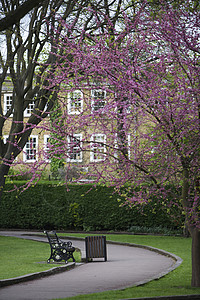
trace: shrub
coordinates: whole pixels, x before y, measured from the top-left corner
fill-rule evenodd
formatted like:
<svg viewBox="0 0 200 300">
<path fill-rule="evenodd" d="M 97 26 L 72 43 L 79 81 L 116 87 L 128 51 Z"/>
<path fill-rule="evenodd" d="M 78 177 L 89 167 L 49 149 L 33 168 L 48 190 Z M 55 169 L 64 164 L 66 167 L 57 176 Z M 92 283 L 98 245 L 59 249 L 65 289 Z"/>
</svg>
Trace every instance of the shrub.
<svg viewBox="0 0 200 300">
<path fill-rule="evenodd" d="M 135 208 L 130 209 L 126 206 L 120 207 L 118 199 L 120 198 L 118 194 L 115 194 L 113 188 L 102 186 L 93 187 L 89 184 L 81 185 L 70 184 L 67 191 L 66 185 L 55 185 L 50 182 L 45 183 L 40 183 L 35 186 L 30 188 L 22 193 L 15 192 L 8 192 L 11 188 L 11 184 L 7 184 L 0 205 L 0 228 L 7 228 L 30 229 L 37 229 L 41 230 L 45 229 L 66 230 L 76 229 L 87 230 L 100 230 L 125 231 L 134 226 L 141 226 L 149 228 L 162 227 L 173 229 L 180 228 L 182 225 L 181 217 L 175 225 L 168 215 L 168 211 L 162 210 L 160 205 L 155 202 L 155 207 L 148 205 L 144 208 L 142 213 Z"/>
</svg>

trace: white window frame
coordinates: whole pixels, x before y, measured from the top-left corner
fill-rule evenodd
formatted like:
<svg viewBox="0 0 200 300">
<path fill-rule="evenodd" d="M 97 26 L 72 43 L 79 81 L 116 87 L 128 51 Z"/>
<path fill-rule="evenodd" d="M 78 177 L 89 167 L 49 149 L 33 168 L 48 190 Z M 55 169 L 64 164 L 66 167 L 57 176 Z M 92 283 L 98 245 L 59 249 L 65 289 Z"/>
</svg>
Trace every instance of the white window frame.
<svg viewBox="0 0 200 300">
<path fill-rule="evenodd" d="M 35 103 L 36 102 L 32 101 L 27 105 L 29 106 L 25 109 L 24 113 L 24 117 L 30 117 L 34 109 Z"/>
<path fill-rule="evenodd" d="M 127 139 L 128 153 L 128 159 L 130 159 L 131 153 L 130 154 L 131 139 L 131 135 L 129 134 L 127 134 Z M 115 151 L 114 156 L 117 160 L 118 156 L 118 138 L 116 133 L 115 144 Z"/>
<path fill-rule="evenodd" d="M 106 91 L 102 89 L 99 88 L 98 90 L 98 88 L 96 89 L 91 90 L 91 104 L 92 112 L 98 111 L 103 109 L 105 107 L 106 103 Z M 99 99 L 95 94 L 97 92 L 104 93 L 104 97 Z M 98 100 L 100 100 L 100 102 L 104 102 L 104 105 L 99 107 L 97 106 Z"/>
<path fill-rule="evenodd" d="M 4 96 L 4 114 L 6 114 L 8 112 L 12 105 L 13 97 L 13 93 L 5 93 Z M 6 98 L 9 97 L 9 99 Z M 11 100 L 10 98 L 11 96 Z M 8 103 L 9 101 L 9 105 Z"/>
<path fill-rule="evenodd" d="M 68 113 L 71 114 L 80 114 L 83 110 L 83 94 L 81 90 L 73 90 L 75 91 L 68 92 Z M 79 93 L 80 97 L 75 97 L 75 99 L 74 100 L 74 95 L 78 95 Z"/>
<path fill-rule="evenodd" d="M 38 136 L 36 135 L 31 135 L 28 139 L 28 141 L 25 146 L 23 150 L 23 161 L 26 162 L 36 162 L 38 159 Z M 28 156 L 27 149 L 28 151 L 33 149 L 29 148 L 31 149 L 27 148 L 29 144 L 30 140 L 31 139 L 35 139 L 35 144 L 37 145 L 33 148 L 35 151 L 35 155 L 34 153 L 35 158 L 31 158 L 33 159 L 29 158 L 27 160 L 27 154 Z"/>
<path fill-rule="evenodd" d="M 74 134 L 73 136 L 69 136 L 67 137 L 68 147 L 67 158 L 67 162 L 82 162 L 83 157 L 82 152 L 82 134 Z M 77 152 L 79 158 L 72 158 L 71 159 L 70 154 L 73 154 L 73 153 L 74 152 L 70 150 L 76 150 L 76 149 L 80 152 Z M 73 138 L 77 139 L 77 145 L 73 146 L 70 147 L 71 141 L 72 137 Z M 76 152 L 75 154 L 73 155 L 76 155 Z"/>
<path fill-rule="evenodd" d="M 46 162 L 50 162 L 51 160 L 48 158 L 49 154 L 49 149 L 50 151 L 48 144 L 49 146 L 49 141 L 48 140 L 50 137 L 50 135 L 45 134 L 44 137 L 44 157 Z"/>
<path fill-rule="evenodd" d="M 125 113 L 128 114 L 130 114 L 132 110 L 131 109 L 133 105 L 134 104 L 130 101 L 129 100 L 127 95 L 126 104 Z M 121 96 L 116 93 L 118 92 L 115 92 L 115 97 L 117 101 L 118 97 L 119 97 Z M 115 110 L 117 111 L 118 108 L 116 104 Z M 131 93 L 128 94 L 131 95 Z"/>
<path fill-rule="evenodd" d="M 90 161 L 93 162 L 98 162 L 103 161 L 105 160 L 106 146 L 106 135 L 104 134 L 93 134 L 91 137 Z M 102 142 L 102 146 L 101 144 Z M 102 156 L 104 157 L 101 157 Z"/>
<path fill-rule="evenodd" d="M 8 139 L 9 139 L 9 135 L 3 135 L 3 140 L 5 145 L 6 144 Z M 17 161 L 18 159 L 18 157 L 16 157 L 14 161 Z"/>
<path fill-rule="evenodd" d="M 9 135 L 3 135 L 3 140 L 5 145 L 6 144 L 9 137 Z"/>
</svg>

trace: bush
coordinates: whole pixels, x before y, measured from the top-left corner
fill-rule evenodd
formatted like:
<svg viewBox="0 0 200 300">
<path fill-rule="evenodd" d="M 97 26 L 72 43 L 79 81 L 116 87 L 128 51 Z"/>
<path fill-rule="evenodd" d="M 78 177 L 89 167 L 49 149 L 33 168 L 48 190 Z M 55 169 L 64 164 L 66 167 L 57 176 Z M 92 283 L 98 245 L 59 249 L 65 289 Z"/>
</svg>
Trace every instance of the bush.
<svg viewBox="0 0 200 300">
<path fill-rule="evenodd" d="M 41 230 L 45 229 L 66 230 L 78 229 L 87 231 L 92 230 L 125 231 L 134 226 L 140 226 L 153 228 L 158 226 L 171 229 L 175 229 L 182 226 L 181 217 L 179 223 L 174 224 L 168 215 L 168 211 L 162 210 L 160 205 L 156 203 L 154 209 L 149 205 L 143 208 L 143 214 L 135 208 L 131 209 L 125 206 L 120 207 L 118 199 L 120 198 L 119 195 L 113 193 L 113 188 L 98 186 L 95 188 L 88 184 L 82 185 L 78 185 L 72 184 L 68 185 L 69 190 L 63 185 L 58 186 L 48 182 L 42 184 L 40 183 L 35 186 L 30 188 L 22 193 L 15 192 L 8 192 L 11 188 L 11 184 L 7 184 L 0 205 L 0 228 L 37 229 Z"/>
</svg>

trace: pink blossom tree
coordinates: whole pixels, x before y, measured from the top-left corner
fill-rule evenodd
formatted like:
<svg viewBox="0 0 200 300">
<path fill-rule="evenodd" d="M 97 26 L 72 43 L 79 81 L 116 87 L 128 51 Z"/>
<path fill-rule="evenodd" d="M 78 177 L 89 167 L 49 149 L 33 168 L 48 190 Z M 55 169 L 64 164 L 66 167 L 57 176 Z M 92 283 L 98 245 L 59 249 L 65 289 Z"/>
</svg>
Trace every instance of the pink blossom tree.
<svg viewBox="0 0 200 300">
<path fill-rule="evenodd" d="M 200 20 L 199 11 L 190 7 L 190 0 L 180 7 L 162 3 L 160 13 L 154 14 L 150 13 L 145 3 L 134 16 L 125 14 L 122 21 L 116 27 L 111 19 L 107 18 L 107 27 L 89 34 L 82 32 L 83 39 L 78 41 L 65 35 L 56 43 L 58 52 L 65 49 L 64 53 L 57 56 L 56 73 L 53 74 L 53 80 L 49 83 L 51 88 L 61 84 L 60 98 L 59 99 L 63 112 L 59 123 L 57 119 L 53 127 L 58 137 L 59 147 L 55 144 L 51 146 L 51 151 L 61 152 L 68 162 L 68 170 L 73 164 L 73 155 L 91 152 L 90 160 L 80 160 L 79 167 L 87 166 L 89 171 L 80 173 L 80 177 L 89 176 L 96 182 L 112 185 L 119 189 L 127 186 L 126 199 L 126 205 L 143 205 L 150 202 L 153 194 L 164 206 L 181 208 L 186 217 L 186 225 L 192 237 L 192 286 L 200 286 L 200 237 L 199 198 L 200 194 L 199 179 L 200 137 L 199 133 L 200 123 L 200 98 L 199 57 Z M 69 105 L 73 106 L 73 103 L 66 105 L 66 95 L 75 91 L 82 91 L 83 105 L 76 98 L 74 102 L 74 113 L 69 113 Z M 97 24 L 100 18 L 96 13 Z"/>
</svg>

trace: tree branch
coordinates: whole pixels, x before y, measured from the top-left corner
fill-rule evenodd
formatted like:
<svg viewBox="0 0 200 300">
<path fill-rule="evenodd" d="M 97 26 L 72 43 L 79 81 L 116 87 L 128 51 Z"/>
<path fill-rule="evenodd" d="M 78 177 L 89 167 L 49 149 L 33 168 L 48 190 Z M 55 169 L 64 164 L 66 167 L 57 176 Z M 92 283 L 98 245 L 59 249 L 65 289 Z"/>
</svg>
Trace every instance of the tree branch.
<svg viewBox="0 0 200 300">
<path fill-rule="evenodd" d="M 18 22 L 21 19 L 30 11 L 35 7 L 38 5 L 40 5 L 46 0 L 27 0 L 27 1 L 18 7 L 13 11 L 9 12 L 4 18 L 0 20 L 0 31 L 6 30 L 7 29 Z"/>
</svg>

